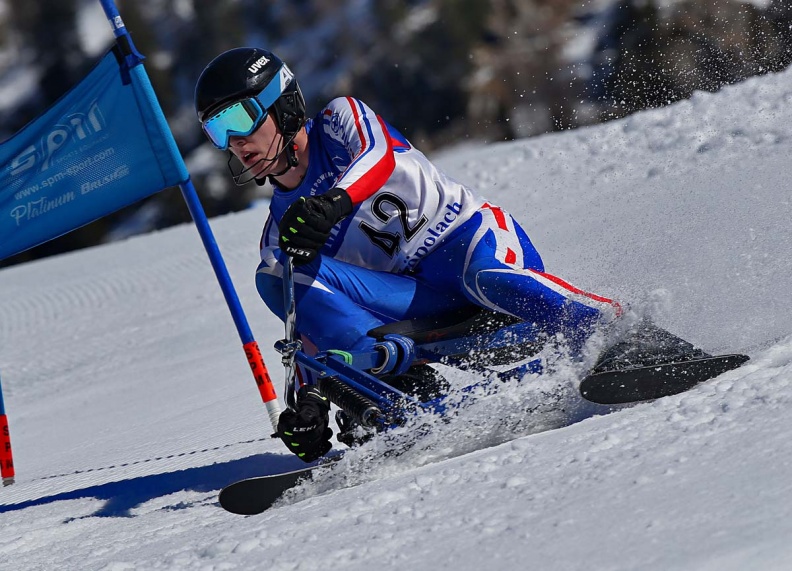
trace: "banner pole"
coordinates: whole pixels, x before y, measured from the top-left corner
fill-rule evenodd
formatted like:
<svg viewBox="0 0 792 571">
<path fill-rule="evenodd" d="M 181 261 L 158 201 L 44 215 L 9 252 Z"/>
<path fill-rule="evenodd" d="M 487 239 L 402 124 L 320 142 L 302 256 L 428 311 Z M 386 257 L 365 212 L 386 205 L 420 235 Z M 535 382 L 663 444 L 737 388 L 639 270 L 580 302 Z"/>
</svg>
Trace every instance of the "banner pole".
<svg viewBox="0 0 792 571">
<path fill-rule="evenodd" d="M 0 474 L 4 486 L 13 484 L 15 480 L 15 474 L 8 421 L 3 400 L 2 385 L 0 381 Z"/>
<path fill-rule="evenodd" d="M 232 316 L 261 397 L 266 407 L 273 430 L 277 430 L 280 409 L 274 387 L 258 345 L 253 336 L 242 307 L 194 186 L 188 175 L 186 181 L 180 184 L 181 191 L 194 221 Z M 111 25 L 118 44 L 124 54 L 139 56 L 113 0 L 99 0 Z M 151 103 L 159 109 L 159 104 L 151 89 Z M 163 118 L 164 129 L 172 142 L 172 135 Z M 174 141 L 172 145 L 175 153 L 179 153 Z M 184 161 L 179 154 L 178 160 Z"/>
<path fill-rule="evenodd" d="M 115 4 L 114 0 L 99 0 L 106 15 L 106 16 L 110 23 L 116 38 L 128 34 L 122 20 L 119 12 Z"/>
</svg>

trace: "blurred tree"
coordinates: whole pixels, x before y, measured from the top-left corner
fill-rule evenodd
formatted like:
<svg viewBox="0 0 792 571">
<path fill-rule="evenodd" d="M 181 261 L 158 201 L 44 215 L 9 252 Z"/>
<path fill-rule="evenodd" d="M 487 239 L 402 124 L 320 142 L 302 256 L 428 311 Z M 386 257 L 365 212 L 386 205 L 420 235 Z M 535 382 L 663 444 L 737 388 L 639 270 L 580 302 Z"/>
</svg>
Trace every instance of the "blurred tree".
<svg viewBox="0 0 792 571">
<path fill-rule="evenodd" d="M 23 0 L 10 0 L 12 24 L 20 35 L 22 43 L 32 54 L 32 58 L 41 70 L 39 77 L 39 94 L 40 100 L 32 102 L 16 116 L 16 124 L 7 126 L 11 130 L 17 130 L 37 115 L 38 108 L 50 105 L 66 90 L 80 79 L 87 66 L 76 32 L 76 9 L 74 0 L 41 0 L 35 3 Z"/>
<path fill-rule="evenodd" d="M 490 139 L 500 139 L 531 135 L 574 126 L 573 109 L 566 66 L 561 55 L 566 40 L 565 29 L 579 3 L 572 0 L 491 0 L 484 18 L 488 28 L 482 42 L 477 43 L 473 56 L 475 67 L 473 75 L 468 83 L 468 113 L 480 136 L 490 130 Z"/>
<path fill-rule="evenodd" d="M 617 50 L 614 58 L 607 62 L 610 71 L 606 74 L 603 119 L 618 117 L 649 107 L 656 107 L 689 97 L 696 90 L 715 91 L 723 85 L 743 80 L 748 77 L 780 69 L 788 63 L 788 43 L 779 32 L 777 20 L 769 17 L 754 5 L 733 0 L 687 0 L 677 3 L 671 11 L 658 3 L 636 0 L 621 0 L 617 6 L 621 16 L 614 20 L 609 35 L 616 38 Z"/>
<path fill-rule="evenodd" d="M 773 29 L 773 33 L 768 39 L 776 45 L 777 51 L 774 59 L 770 64 L 771 71 L 779 71 L 789 66 L 792 61 L 792 3 L 788 0 L 771 0 L 766 12 L 766 16 Z"/>
<path fill-rule="evenodd" d="M 465 89 L 460 89 L 471 72 L 472 64 L 469 56 L 472 48 L 483 36 L 489 0 L 433 0 L 408 9 L 400 2 L 379 2 L 374 11 L 380 31 L 379 38 L 366 59 L 364 66 L 358 66 L 354 71 L 350 89 L 352 93 L 374 106 L 376 111 L 403 130 L 407 136 L 429 147 L 431 139 L 450 127 L 452 132 L 459 132 L 459 122 L 463 120 L 466 107 Z"/>
</svg>

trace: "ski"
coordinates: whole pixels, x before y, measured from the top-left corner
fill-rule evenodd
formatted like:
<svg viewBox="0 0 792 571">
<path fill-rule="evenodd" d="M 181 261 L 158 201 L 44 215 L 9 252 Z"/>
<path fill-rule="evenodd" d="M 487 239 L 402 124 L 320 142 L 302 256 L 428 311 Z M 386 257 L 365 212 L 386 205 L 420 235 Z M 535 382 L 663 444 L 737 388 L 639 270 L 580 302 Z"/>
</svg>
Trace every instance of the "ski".
<svg viewBox="0 0 792 571">
<path fill-rule="evenodd" d="M 340 459 L 343 455 L 339 455 L 328 462 L 287 472 L 244 479 L 230 484 L 222 489 L 219 495 L 219 503 L 226 511 L 240 515 L 254 515 L 262 513 L 273 505 L 287 491 L 305 481 L 310 480 L 317 469 L 324 468 L 336 460 Z"/>
<path fill-rule="evenodd" d="M 599 404 L 623 404 L 651 400 L 684 392 L 703 382 L 742 365 L 749 360 L 749 356 L 738 354 L 707 356 L 675 362 L 655 364 L 618 370 L 595 372 L 584 379 L 580 386 L 580 393 L 586 400 Z"/>
</svg>

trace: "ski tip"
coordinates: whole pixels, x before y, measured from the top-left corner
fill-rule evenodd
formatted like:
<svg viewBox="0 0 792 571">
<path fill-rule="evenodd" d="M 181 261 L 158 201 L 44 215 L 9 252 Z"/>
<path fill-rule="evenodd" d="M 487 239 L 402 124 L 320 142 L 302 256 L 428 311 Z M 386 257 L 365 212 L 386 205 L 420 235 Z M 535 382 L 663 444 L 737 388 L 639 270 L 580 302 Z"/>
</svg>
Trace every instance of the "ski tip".
<svg viewBox="0 0 792 571">
<path fill-rule="evenodd" d="M 239 482 L 233 487 L 229 487 L 221 490 L 218 499 L 220 504 L 227 512 L 244 516 L 256 515 L 265 511 L 277 498 L 270 499 L 269 501 L 255 496 L 249 493 L 239 490 Z"/>
</svg>

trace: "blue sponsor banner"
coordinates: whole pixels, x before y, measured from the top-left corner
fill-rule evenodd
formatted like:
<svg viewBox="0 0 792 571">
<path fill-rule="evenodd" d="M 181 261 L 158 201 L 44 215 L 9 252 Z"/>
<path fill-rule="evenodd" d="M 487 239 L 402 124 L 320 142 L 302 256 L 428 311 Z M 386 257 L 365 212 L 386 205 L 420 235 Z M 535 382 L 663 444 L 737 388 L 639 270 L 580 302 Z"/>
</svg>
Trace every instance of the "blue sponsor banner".
<svg viewBox="0 0 792 571">
<path fill-rule="evenodd" d="M 128 66 L 115 50 L 111 50 L 85 78 L 46 112 L 0 146 L 0 260 L 61 235 L 171 186 L 186 182 L 189 176 L 142 65 Z"/>
</svg>

